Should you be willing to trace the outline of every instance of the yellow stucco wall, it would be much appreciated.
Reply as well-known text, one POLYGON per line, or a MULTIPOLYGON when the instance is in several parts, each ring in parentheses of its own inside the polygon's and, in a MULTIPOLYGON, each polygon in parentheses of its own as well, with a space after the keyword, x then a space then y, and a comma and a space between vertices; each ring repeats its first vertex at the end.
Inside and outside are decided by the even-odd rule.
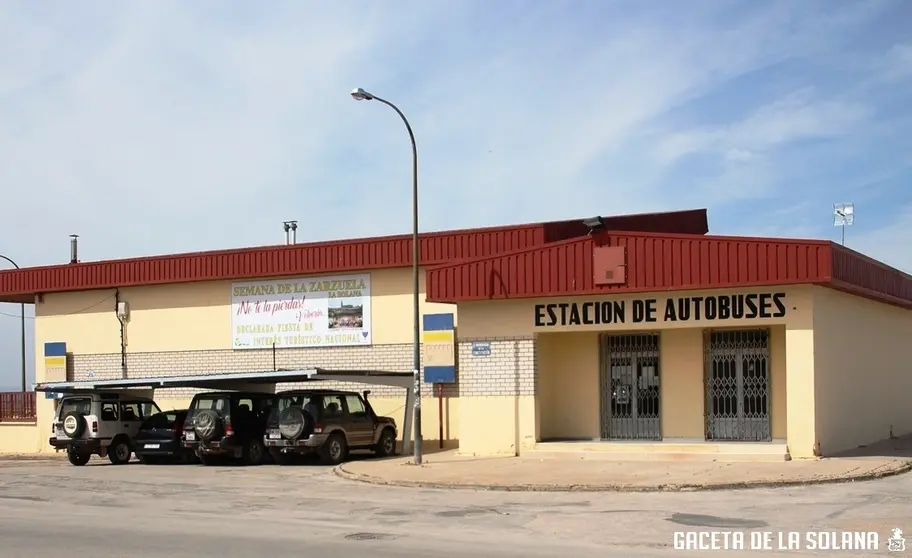
POLYGON ((872 301, 833 290, 818 287, 814 289, 814 349, 817 438, 820 453, 825 456, 887 438, 891 433, 897 436, 912 433, 912 311, 872 301))
POLYGON ((536 404, 534 396, 462 396, 459 402, 460 407, 459 426, 460 430, 459 449, 461 454, 482 456, 517 455, 535 444, 536 418, 536 404))
POLYGON ((37 453, 41 451, 42 439, 38 427, 36 423, 0 423, 0 454, 26 454, 37 453))
POLYGON ((599 419, 600 411, 599 388, 599 336, 598 332, 570 333, 543 333, 537 336, 539 365, 539 393, 537 403, 540 407, 540 439, 594 439, 599 437, 599 419))
POLYGON ((702 329, 678 329, 662 331, 660 342, 660 373, 661 425, 663 438, 702 439, 705 435, 704 406, 704 364, 703 333, 702 329))
MULTIPOLYGON (((120 299, 129 304, 130 316, 127 328, 127 345, 130 352, 182 351, 224 349, 232 349, 231 320, 231 281, 219 281, 156 286, 120 288, 120 299)), ((120 325, 115 314, 114 289, 44 295, 44 302, 35 305, 37 355, 43 354, 43 342, 66 340, 68 351, 79 354, 116 353, 120 351, 120 325)), ((412 277, 410 269, 371 271, 371 303, 373 345, 408 343, 413 340, 412 319, 412 277)), ((424 302, 424 276, 422 272, 420 313, 456 312, 455 305, 424 302)))

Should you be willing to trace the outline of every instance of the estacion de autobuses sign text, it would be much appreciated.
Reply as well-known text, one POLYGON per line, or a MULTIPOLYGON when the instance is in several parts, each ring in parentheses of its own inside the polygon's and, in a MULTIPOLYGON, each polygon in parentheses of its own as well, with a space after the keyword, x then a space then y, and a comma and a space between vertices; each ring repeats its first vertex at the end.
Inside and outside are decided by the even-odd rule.
POLYGON ((705 320, 743 320, 786 317, 785 293, 753 293, 746 294, 670 297, 660 304, 658 299, 653 298, 613 301, 562 302, 535 305, 535 327, 541 327, 633 323, 678 322, 705 320))

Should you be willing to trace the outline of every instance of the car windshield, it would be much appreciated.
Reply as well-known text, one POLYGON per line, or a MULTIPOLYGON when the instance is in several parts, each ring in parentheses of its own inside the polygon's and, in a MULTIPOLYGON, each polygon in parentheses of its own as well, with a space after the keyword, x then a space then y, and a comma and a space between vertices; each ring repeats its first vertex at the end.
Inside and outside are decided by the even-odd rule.
POLYGON ((84 398, 69 398, 63 399, 60 405, 60 411, 59 416, 62 417, 71 412, 77 412, 87 416, 91 411, 91 398, 86 397, 84 398))

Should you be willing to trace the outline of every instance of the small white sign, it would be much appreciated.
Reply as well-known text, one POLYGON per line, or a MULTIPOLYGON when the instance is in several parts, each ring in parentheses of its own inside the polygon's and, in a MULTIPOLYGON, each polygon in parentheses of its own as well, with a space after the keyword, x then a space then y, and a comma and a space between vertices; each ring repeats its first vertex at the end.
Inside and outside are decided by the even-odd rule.
POLYGON ((160 444, 145 444, 144 447, 146 449, 158 449, 160 448, 160 444))
POLYGON ((187 432, 185 435, 185 439, 188 441, 195 441, 195 433, 193 432, 187 432))

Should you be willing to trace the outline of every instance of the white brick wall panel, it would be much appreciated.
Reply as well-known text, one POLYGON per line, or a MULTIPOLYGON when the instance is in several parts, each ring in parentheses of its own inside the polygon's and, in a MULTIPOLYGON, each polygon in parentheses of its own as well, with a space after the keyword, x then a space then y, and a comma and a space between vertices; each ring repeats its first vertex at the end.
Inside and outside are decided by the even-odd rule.
MULTIPOLYGON (((168 377, 211 373, 273 371, 273 361, 277 369, 323 368, 329 370, 376 370, 406 372, 412 372, 412 344, 363 347, 309 348, 282 349, 275 352, 275 362, 272 350, 242 350, 183 351, 127 354, 127 375, 132 378, 147 377, 168 377)), ((116 379, 121 377, 121 354, 72 355, 68 378, 76 382, 90 379, 89 373, 94 372, 93 380, 116 379)), ((340 382, 310 382, 305 385, 361 390, 369 389, 374 396, 404 396, 404 390, 398 387, 340 382)), ((171 388, 157 391, 161 397, 187 397, 199 391, 191 388, 171 388)), ((444 397, 459 396, 458 384, 444 386, 444 397)), ((422 383, 423 396, 430 396, 434 394, 432 385, 422 383)), ((291 389, 303 387, 304 383, 292 384, 278 384, 278 389, 291 389)))
MULTIPOLYGON (((523 337, 513 338, 493 338, 460 340, 458 344, 458 384, 445 386, 444 396, 495 396, 534 395, 538 386, 538 361, 534 339, 523 337), (491 342, 491 356, 472 357, 472 341, 491 342)), ((192 375, 209 373, 269 371, 273 369, 273 352, 267 349, 238 351, 228 350, 160 352, 156 353, 127 353, 128 377, 146 377, 192 375)), ((369 369, 408 372, 412 370, 412 344, 359 347, 281 349, 275 352, 275 366, 280 369, 319 367, 329 370, 350 370, 369 369)), ((117 354, 72 355, 70 380, 88 380, 90 370, 96 379, 115 379, 121 377, 121 356, 117 354)), ((357 390, 371 389, 372 395, 402 397, 404 390, 396 387, 340 382, 322 382, 305 384, 357 390)), ((159 390, 161 397, 188 397, 201 390, 187 388, 159 390)), ((434 396, 432 386, 421 384, 424 397, 434 396)), ((305 383, 277 385, 279 390, 303 387, 305 383)))

